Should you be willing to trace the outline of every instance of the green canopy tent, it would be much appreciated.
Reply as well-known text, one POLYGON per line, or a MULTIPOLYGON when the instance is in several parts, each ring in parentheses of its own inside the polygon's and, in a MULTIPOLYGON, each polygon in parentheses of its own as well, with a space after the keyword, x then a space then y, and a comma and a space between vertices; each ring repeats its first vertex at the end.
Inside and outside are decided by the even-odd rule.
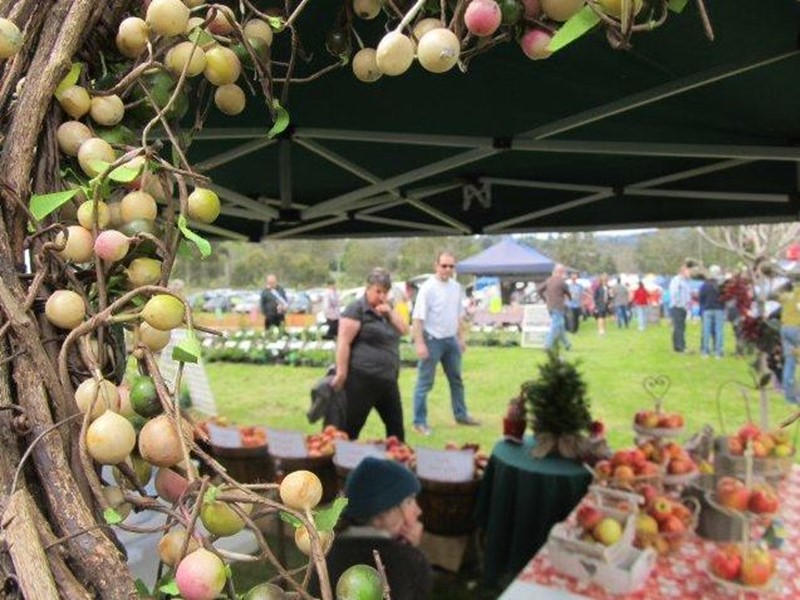
MULTIPOLYGON (((429 74, 416 65, 404 75, 367 84, 355 80, 348 66, 309 82, 293 84, 289 94, 290 127, 275 141, 265 136, 271 125, 263 105, 253 104, 238 118, 214 117, 191 145, 190 158, 213 179, 223 201, 222 215, 212 230, 219 235, 251 239, 301 237, 445 235, 783 221, 799 218, 800 107, 799 1, 705 0, 717 38, 712 42, 705 37, 694 0, 654 32, 636 35, 630 52, 611 49, 601 29, 593 32, 544 61, 529 61, 514 42, 499 46, 471 60, 467 73, 429 74)), ((310 4, 297 23, 312 60, 302 70, 308 74, 333 60, 313 42, 324 38, 338 7, 321 2, 310 4)), ((358 32, 367 45, 376 46, 383 30, 378 22, 358 22, 358 32)))

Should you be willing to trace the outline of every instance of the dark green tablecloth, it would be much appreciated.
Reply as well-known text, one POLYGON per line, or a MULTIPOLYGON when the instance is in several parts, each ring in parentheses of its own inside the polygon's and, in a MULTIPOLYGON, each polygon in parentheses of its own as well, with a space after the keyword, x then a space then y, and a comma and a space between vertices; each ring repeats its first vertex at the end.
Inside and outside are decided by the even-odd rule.
POLYGON ((519 572, 544 543, 553 524, 565 519, 585 494, 591 479, 589 472, 579 462, 553 457, 535 459, 529 454, 536 443, 532 437, 527 437, 522 447, 502 441, 495 445, 479 491, 476 510, 477 523, 484 531, 485 550, 484 555, 484 577, 488 585, 494 585, 502 574, 519 572))

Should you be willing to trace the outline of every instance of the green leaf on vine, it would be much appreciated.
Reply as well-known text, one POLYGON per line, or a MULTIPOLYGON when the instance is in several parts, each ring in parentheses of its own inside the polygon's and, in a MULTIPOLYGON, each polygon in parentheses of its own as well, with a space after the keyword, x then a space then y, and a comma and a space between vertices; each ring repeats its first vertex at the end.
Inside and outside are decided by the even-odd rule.
POLYGON ((176 596, 180 595, 180 591, 178 588, 175 578, 171 577, 167 582, 159 586, 159 591, 165 594, 176 596))
POLYGON ((77 84, 83 65, 82 63, 72 63, 70 70, 58 85, 54 93, 55 98, 58 100, 65 90, 77 84))
POLYGON ((108 175, 109 179, 119 183, 129 183, 135 180, 141 172, 143 164, 136 168, 132 168, 128 166, 122 165, 112 170, 108 175))
POLYGON ((198 46, 205 46, 206 44, 215 43, 215 40, 213 36, 204 30, 199 27, 195 27, 187 36, 187 39, 191 42, 197 41, 198 46))
POLYGON ((285 27, 285 23, 283 19, 279 17, 267 16, 267 21, 272 29, 277 32, 281 32, 285 27))
POLYGON ((547 50, 555 52, 573 42, 581 37, 597 25, 601 19, 588 5, 585 6, 566 21, 549 42, 547 50))
POLYGON ((188 228, 187 222, 184 215, 180 215, 178 221, 178 226, 184 237, 195 244, 199 250, 202 258, 208 257, 211 253, 211 246, 209 242, 188 228))
POLYGON ((98 159, 89 159, 87 162, 88 166, 92 168, 95 173, 101 174, 105 172, 109 168, 111 163, 98 159))
POLYGON ((123 125, 120 124, 112 128, 99 128, 95 130, 97 136, 112 145, 122 145, 127 144, 131 145, 136 141, 136 137, 131 129, 123 125))
POLYGON ((117 511, 112 508, 105 508, 103 515, 106 522, 111 525, 117 524, 123 521, 122 517, 117 511))
POLYGON ((205 504, 213 502, 216 500, 220 492, 219 488, 212 485, 206 491, 203 497, 203 503, 205 504))
POLYGON ((273 108, 276 112, 276 116, 274 124, 268 133, 268 138, 273 138, 284 131, 289 126, 290 118, 288 111, 284 108, 281 105, 277 99, 273 99, 273 108))
POLYGON ((135 587, 140 597, 147 597, 151 596, 150 591, 146 585, 140 578, 135 581, 135 587))
POLYGON ((178 247, 178 256, 185 258, 191 258, 193 255, 193 244, 192 244, 186 240, 181 240, 178 247))
POLYGON ((79 187, 74 189, 46 194, 38 194, 31 196, 29 204, 30 211, 37 220, 41 220, 48 215, 70 200, 81 191, 79 187))
POLYGON ((668 0, 668 9, 676 13, 681 13, 685 7, 688 3, 688 0, 668 0))
POLYGON ((337 498, 328 508, 316 512, 314 516, 315 525, 319 531, 332 531, 339 519, 341 514, 348 504, 348 500, 345 498, 337 498))
POLYGON ((279 514, 281 519, 296 528, 302 525, 302 521, 293 515, 282 511, 280 511, 279 514))
POLYGON ((174 346, 172 354, 172 359, 180 362, 193 363, 197 363, 201 355, 201 345, 199 340, 193 330, 189 330, 186 335, 179 343, 174 346))

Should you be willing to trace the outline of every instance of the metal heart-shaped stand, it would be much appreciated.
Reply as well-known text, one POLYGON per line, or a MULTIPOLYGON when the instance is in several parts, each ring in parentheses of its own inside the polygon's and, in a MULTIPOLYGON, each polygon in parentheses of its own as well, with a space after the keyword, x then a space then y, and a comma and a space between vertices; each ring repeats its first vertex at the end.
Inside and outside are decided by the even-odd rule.
POLYGON ((659 375, 655 376, 648 376, 643 379, 642 384, 645 391, 654 401, 656 406, 656 412, 661 412, 661 406, 664 398, 668 392, 671 386, 671 381, 669 377, 665 375, 659 375))

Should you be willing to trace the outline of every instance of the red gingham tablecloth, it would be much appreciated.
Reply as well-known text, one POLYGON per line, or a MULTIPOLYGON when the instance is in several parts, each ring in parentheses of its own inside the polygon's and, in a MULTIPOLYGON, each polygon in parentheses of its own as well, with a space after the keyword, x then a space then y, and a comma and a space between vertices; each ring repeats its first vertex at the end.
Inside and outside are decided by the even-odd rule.
MULTIPOLYGON (((692 535, 686 541, 680 549, 674 553, 657 559, 655 567, 643 588, 636 592, 622 596, 610 594, 596 584, 579 581, 556 571, 550 562, 546 544, 517 576, 517 581, 537 584, 551 588, 563 590, 598 600, 614 599, 641 600, 678 599, 727 600, 738 597, 736 592, 724 589, 712 581, 705 570, 706 559, 718 544, 692 535)), ((800 599, 800 466, 794 465, 789 477, 782 482, 779 488, 779 495, 781 502, 780 517, 785 525, 786 538, 780 550, 774 551, 778 566, 777 580, 771 591, 747 592, 747 598, 780 598, 786 600, 800 599)))

